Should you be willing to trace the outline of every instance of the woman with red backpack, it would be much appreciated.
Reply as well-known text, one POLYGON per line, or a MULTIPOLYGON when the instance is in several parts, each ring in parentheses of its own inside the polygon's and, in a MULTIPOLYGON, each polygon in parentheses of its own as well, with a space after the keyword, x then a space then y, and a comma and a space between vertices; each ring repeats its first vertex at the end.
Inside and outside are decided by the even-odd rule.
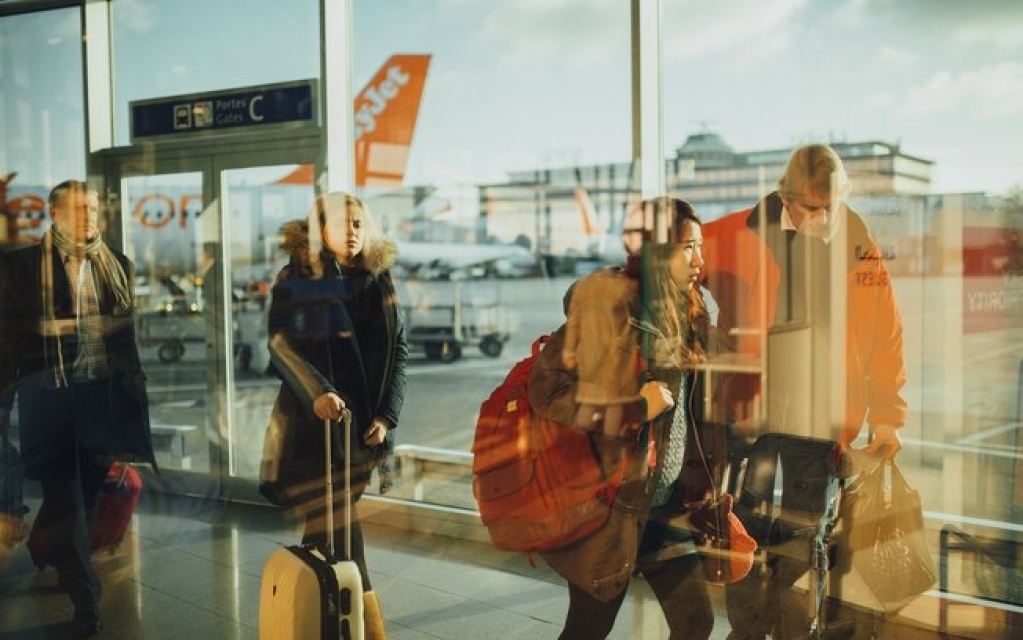
MULTIPOLYGON (((695 492, 681 483, 686 446, 696 445, 695 429, 700 411, 692 366, 706 361, 709 315, 696 283, 703 265, 701 223, 691 205, 679 199, 662 197, 642 202, 631 210, 623 237, 629 255, 625 268, 608 268, 581 278, 566 294, 567 322, 544 347, 529 379, 529 401, 538 415, 588 432, 593 450, 608 475, 625 463, 627 469, 606 526, 582 541, 542 555, 568 582, 570 602, 561 640, 607 638, 624 599, 630 577, 637 572, 643 573, 661 605, 673 638, 709 638, 714 616, 685 500, 695 492)), ((727 504, 718 509, 703 504, 700 490, 700 521, 711 524, 727 519, 727 504)))

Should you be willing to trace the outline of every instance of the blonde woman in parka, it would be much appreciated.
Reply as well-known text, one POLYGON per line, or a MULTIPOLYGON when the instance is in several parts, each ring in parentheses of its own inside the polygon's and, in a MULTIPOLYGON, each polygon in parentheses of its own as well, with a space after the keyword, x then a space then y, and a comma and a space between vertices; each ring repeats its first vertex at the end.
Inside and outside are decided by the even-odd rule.
MULTIPOLYGON (((269 315, 269 347, 272 366, 283 381, 272 412, 264 447, 260 489, 271 501, 291 507, 306 518, 302 544, 326 543, 326 528, 323 493, 325 470, 324 420, 339 421, 345 408, 352 414, 352 439, 332 451, 336 464, 346 452, 352 460, 352 558, 360 568, 366 600, 366 637, 383 638, 383 624, 366 565, 362 532, 355 506, 376 468, 380 476, 382 494, 390 487, 389 469, 393 453, 393 432, 397 428, 404 400, 408 348, 390 270, 396 259, 396 245, 379 234, 367 206, 354 196, 336 192, 319 196, 306 221, 294 221, 283 226, 283 246, 292 257, 276 278, 269 315)), ((334 548, 343 549, 343 518, 335 518, 334 548)), ((334 511, 340 513, 341 497, 338 491, 334 511)))

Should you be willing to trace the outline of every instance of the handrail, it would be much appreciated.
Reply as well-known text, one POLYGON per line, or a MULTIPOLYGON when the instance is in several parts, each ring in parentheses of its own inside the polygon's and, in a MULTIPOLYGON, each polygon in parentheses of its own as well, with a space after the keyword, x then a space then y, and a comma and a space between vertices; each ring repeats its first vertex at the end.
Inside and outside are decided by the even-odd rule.
POLYGON ((400 476, 411 485, 411 496, 413 501, 420 502, 424 500, 424 488, 423 483, 425 472, 425 463, 439 464, 448 467, 452 467, 466 474, 471 473, 473 454, 469 452, 409 444, 402 444, 395 447, 395 455, 398 461, 400 476))

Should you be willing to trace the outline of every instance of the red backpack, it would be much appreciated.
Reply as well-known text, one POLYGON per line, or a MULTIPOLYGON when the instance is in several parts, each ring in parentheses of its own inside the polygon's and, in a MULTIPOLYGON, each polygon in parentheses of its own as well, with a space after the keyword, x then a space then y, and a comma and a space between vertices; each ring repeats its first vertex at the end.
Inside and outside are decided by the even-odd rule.
POLYGON ((616 493, 624 475, 625 463, 611 478, 605 478, 586 432, 547 420, 531 410, 528 399, 527 386, 531 371, 548 336, 544 336, 533 342, 531 355, 517 363, 502 382, 481 405, 473 443, 474 492, 483 524, 488 528, 494 547, 508 551, 548 551, 561 548, 586 537, 601 528, 608 519, 616 493))

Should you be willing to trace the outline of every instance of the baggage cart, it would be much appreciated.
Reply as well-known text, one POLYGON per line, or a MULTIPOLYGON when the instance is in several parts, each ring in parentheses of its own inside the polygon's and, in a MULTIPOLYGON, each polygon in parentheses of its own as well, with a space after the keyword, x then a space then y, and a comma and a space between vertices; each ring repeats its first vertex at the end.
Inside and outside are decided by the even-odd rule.
POLYGON ((500 298, 500 289, 491 282, 486 288, 471 282, 409 281, 404 283, 399 294, 409 347, 423 350, 428 359, 451 363, 461 358, 466 348, 476 347, 487 357, 496 358, 501 355, 504 345, 510 338, 505 310, 500 298))

